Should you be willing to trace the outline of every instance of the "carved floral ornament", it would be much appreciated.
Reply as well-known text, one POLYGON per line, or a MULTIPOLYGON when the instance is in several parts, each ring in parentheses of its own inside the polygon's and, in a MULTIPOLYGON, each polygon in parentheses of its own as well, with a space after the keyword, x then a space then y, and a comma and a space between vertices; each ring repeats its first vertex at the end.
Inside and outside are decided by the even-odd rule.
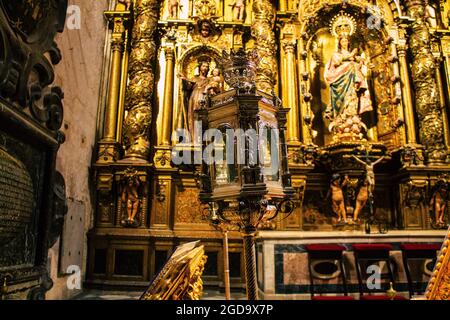
MULTIPOLYGON (((318 13, 318 11, 325 7, 330 7, 336 5, 343 7, 350 5, 355 6, 361 8, 365 8, 373 5, 373 0, 349 0, 345 1, 339 0, 300 0, 299 5, 299 16, 302 18, 307 18, 312 16, 318 13)), ((393 13, 397 15, 401 15, 400 7, 397 0, 385 0, 384 3, 395 9, 393 13)))
POLYGON ((54 66, 61 61, 61 53, 54 40, 55 34, 63 31, 65 20, 65 12, 67 5, 63 0, 56 4, 49 0, 35 1, 1 1, 0 6, 0 89, 3 97, 8 99, 21 109, 28 108, 33 118, 50 130, 56 131, 61 127, 63 118, 63 106, 62 101, 64 97, 62 89, 52 83, 55 77, 54 66))
POLYGON ((393 24, 394 19, 403 15, 399 6, 396 0, 388 0, 378 1, 376 6, 374 5, 372 0, 349 0, 345 1, 339 0, 301 0, 299 4, 299 20, 302 24, 301 31, 302 33, 307 32, 307 27, 317 19, 320 21, 323 17, 323 13, 327 13, 333 10, 333 8, 339 7, 341 9, 346 10, 349 8, 354 8, 368 15, 367 23, 373 22, 371 16, 375 17, 382 20, 389 25, 393 24))

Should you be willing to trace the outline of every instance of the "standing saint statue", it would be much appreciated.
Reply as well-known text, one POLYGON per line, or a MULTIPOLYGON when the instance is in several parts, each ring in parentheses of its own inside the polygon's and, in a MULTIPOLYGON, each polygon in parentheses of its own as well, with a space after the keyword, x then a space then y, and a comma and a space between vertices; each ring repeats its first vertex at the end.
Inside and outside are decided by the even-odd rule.
POLYGON ((231 6, 233 10, 233 20, 236 21, 244 21, 245 9, 246 3, 245 5, 245 0, 235 0, 228 6, 231 6))
POLYGON ((351 140, 362 139, 362 128, 367 129, 360 117, 361 114, 373 110, 370 95, 366 78, 367 68, 364 54, 360 55, 357 54, 357 48, 351 51, 350 44, 350 36, 354 33, 355 27, 355 22, 351 16, 342 13, 333 19, 332 26, 332 33, 337 39, 337 51, 333 53, 332 57, 325 67, 324 78, 330 87, 330 102, 325 112, 325 117, 331 120, 329 129, 337 140, 351 140))
POLYGON ((179 9, 180 11, 183 6, 180 4, 179 0, 169 0, 169 4, 168 2, 169 8, 169 17, 174 19, 178 18, 178 15, 179 9))
POLYGON ((203 60, 198 62, 198 72, 199 74, 191 79, 186 78, 184 75, 180 74, 179 75, 183 82, 183 89, 185 97, 185 102, 187 105, 187 122, 188 130, 192 138, 194 137, 194 124, 195 120, 194 111, 201 109, 201 101, 204 100, 207 94, 208 86, 210 84, 211 78, 208 76, 210 68, 209 61, 203 60))

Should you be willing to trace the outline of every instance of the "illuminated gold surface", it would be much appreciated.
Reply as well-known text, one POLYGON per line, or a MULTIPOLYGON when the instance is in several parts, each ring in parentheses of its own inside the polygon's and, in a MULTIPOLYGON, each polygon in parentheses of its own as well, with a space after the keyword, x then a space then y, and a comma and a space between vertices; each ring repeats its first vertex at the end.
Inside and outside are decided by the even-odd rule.
MULTIPOLYGON (((130 165, 142 171, 151 170, 155 173, 146 185, 151 192, 147 195, 151 205, 148 212, 150 222, 137 232, 161 236, 163 245, 172 246, 175 238, 181 235, 187 237, 222 238, 209 227, 198 200, 198 187, 193 172, 171 165, 172 129, 187 128, 187 110, 183 100, 184 94, 179 73, 191 79, 198 73, 198 57, 209 57, 211 69, 220 64, 221 50, 244 48, 248 50, 254 48, 260 53, 261 60, 257 87, 267 92, 280 90, 284 106, 289 108, 287 130, 290 169, 298 197, 303 199, 319 147, 330 145, 334 141, 327 129, 328 122, 322 119, 324 110, 329 101, 329 88, 323 78, 324 66, 337 46, 327 23, 341 10, 350 10, 360 22, 360 28, 367 35, 364 25, 366 9, 373 2, 366 0, 347 0, 345 7, 340 0, 280 0, 278 13, 270 0, 247 0, 245 21, 235 21, 231 0, 216 1, 215 16, 209 9, 193 8, 194 1, 179 0, 180 8, 176 17, 170 17, 168 1, 136 0, 133 7, 134 29, 127 28, 117 40, 123 42, 120 48, 113 44, 111 57, 105 63, 111 65, 109 90, 104 123, 105 133, 111 140, 107 143, 99 140, 98 165, 96 180, 99 197, 97 204, 102 226, 108 223, 108 216, 119 217, 115 206, 118 196, 114 191, 117 186, 118 166, 130 165), (202 36, 198 23, 201 18, 206 18, 212 27, 210 35, 202 36), (126 152, 124 158, 120 158, 115 142, 120 143, 126 152), (317 21, 325 21, 326 25, 317 30, 313 27, 317 21), (127 46, 127 36, 132 44, 127 46)), ((372 143, 379 143, 387 147, 389 152, 399 152, 402 180, 394 188, 401 200, 399 214, 405 221, 406 228, 419 229, 429 228, 427 205, 413 206, 416 197, 426 197, 427 173, 434 179, 436 172, 450 169, 444 158, 449 134, 444 97, 448 97, 449 82, 443 80, 450 77, 450 30, 433 31, 433 41, 441 43, 431 49, 425 33, 430 33, 430 28, 419 19, 415 22, 410 18, 422 9, 422 1, 409 1, 412 13, 396 7, 392 1, 381 0, 376 3, 382 8, 385 21, 375 40, 354 42, 366 54, 373 65, 368 74, 376 110, 371 116, 377 121, 368 129, 367 138, 372 143), (421 93, 419 98, 414 92, 414 86, 435 89, 437 100, 421 93), (443 58, 443 67, 438 74, 433 55, 443 58), (384 71, 390 76, 382 82, 378 75, 384 71), (419 128, 418 113, 423 128, 434 128, 426 132, 419 128)), ((306 213, 300 206, 287 220, 277 221, 277 230, 303 230, 306 213)), ((328 188, 327 173, 319 180, 313 180, 314 186, 328 188)), ((111 223, 115 234, 127 234, 119 224, 111 223)), ((237 238, 230 233, 230 246, 237 238)), ((445 3, 446 13, 450 8, 445 3)))
POLYGON ((438 256, 434 270, 428 285, 425 293, 426 299, 431 300, 450 300, 450 249, 449 251, 450 243, 450 228, 444 241, 440 252, 438 256))

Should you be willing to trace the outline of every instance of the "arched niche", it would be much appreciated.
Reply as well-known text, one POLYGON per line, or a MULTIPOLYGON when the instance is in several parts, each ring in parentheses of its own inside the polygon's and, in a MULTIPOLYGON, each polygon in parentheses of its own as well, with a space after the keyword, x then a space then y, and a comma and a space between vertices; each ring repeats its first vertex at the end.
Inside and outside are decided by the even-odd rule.
MULTIPOLYGON (((209 77, 213 70, 217 67, 221 70, 220 60, 221 54, 216 48, 204 45, 199 45, 189 49, 182 54, 178 60, 176 71, 176 75, 181 75, 189 79, 193 79, 194 77, 199 75, 199 61, 207 60, 209 64, 209 77)), ((183 90, 182 81, 179 76, 176 81, 175 88, 177 95, 175 110, 176 108, 175 117, 175 128, 187 128, 187 124, 188 112, 186 102, 187 98, 183 90)))
POLYGON ((374 17, 374 8, 368 1, 349 1, 344 5, 339 1, 328 1, 326 5, 323 1, 306 1, 308 4, 300 8, 299 14, 301 35, 299 41, 301 68, 302 80, 300 90, 303 96, 302 103, 307 107, 301 109, 312 114, 313 142, 320 146, 332 143, 332 135, 328 129, 330 121, 324 117, 324 112, 330 101, 330 94, 329 87, 324 78, 325 67, 337 48, 337 39, 331 34, 330 23, 333 18, 343 12, 353 17, 357 26, 350 39, 351 50, 357 48, 359 56, 363 54, 367 61, 367 79, 372 103, 373 111, 362 114, 362 119, 367 129, 364 138, 373 141, 385 141, 388 147, 393 148, 401 144, 401 134, 397 125, 402 116, 401 107, 401 93, 397 84, 398 80, 398 67, 395 55, 395 47, 392 43, 391 31, 396 28, 394 21, 401 13, 394 2, 380 1, 375 13, 380 15, 374 17), (307 95, 313 98, 306 99, 307 95))

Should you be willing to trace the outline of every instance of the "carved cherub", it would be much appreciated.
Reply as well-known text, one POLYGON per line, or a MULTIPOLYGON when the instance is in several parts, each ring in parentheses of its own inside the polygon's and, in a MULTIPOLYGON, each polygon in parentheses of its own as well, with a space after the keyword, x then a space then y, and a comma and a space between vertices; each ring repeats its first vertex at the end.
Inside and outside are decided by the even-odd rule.
POLYGON ((138 223, 135 218, 139 210, 140 202, 139 192, 140 182, 138 175, 129 175, 124 178, 124 183, 121 194, 121 200, 123 205, 124 203, 126 208, 127 214, 127 219, 122 221, 122 224, 126 226, 137 226, 138 223))
POLYGON ((206 89, 208 94, 213 95, 223 92, 224 88, 224 79, 219 68, 215 67, 212 71, 211 75, 209 78, 209 83, 206 89))
POLYGON ((345 176, 343 181, 341 183, 341 176, 338 174, 334 174, 332 177, 330 187, 333 211, 338 215, 338 223, 347 223, 346 211, 345 206, 345 200, 342 188, 345 187, 349 181, 348 175, 345 176))
POLYGON ((244 0, 235 0, 228 6, 231 6, 233 10, 233 20, 236 21, 242 21, 244 20, 245 10, 246 1, 244 0))
POLYGON ((435 223, 436 227, 445 227, 445 223, 443 219, 447 209, 448 186, 446 182, 442 179, 437 181, 437 182, 434 188, 434 192, 432 194, 429 205, 431 213, 434 214, 435 223))
POLYGON ((181 11, 183 6, 180 4, 179 0, 169 0, 169 4, 168 2, 169 8, 169 17, 174 19, 178 18, 178 13, 179 9, 181 11))
POLYGON ((369 190, 370 186, 370 184, 369 180, 366 175, 364 177, 361 184, 357 194, 355 208, 354 213, 353 222, 356 222, 362 210, 365 206, 368 200, 371 195, 369 190))

